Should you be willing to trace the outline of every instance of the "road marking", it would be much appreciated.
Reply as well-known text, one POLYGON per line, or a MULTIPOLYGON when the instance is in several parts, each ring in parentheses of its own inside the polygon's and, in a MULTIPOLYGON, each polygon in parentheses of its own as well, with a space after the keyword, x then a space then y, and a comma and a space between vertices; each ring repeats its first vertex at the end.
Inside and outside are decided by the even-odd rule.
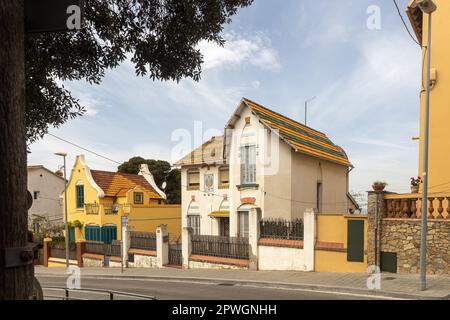
MULTIPOLYGON (((262 289, 260 288, 269 289, 291 291, 296 291, 336 295, 351 296, 371 298, 387 300, 407 300, 409 299, 391 297, 387 296, 379 295, 373 295, 353 293, 348 293, 336 291, 317 290, 300 288, 289 288, 278 286, 271 286, 265 287, 256 285, 248 284, 240 284, 238 283, 234 286, 248 287, 262 289)), ((87 279, 98 280, 106 280, 129 281, 133 281, 160 282, 169 282, 180 283, 193 284, 214 285, 218 285, 219 283, 206 280, 202 281, 189 280, 169 279, 164 279, 132 278, 116 278, 106 277, 86 276, 87 279)), ((39 278, 45 277, 50 278, 58 277, 61 278, 65 278, 65 275, 38 275, 39 278)))

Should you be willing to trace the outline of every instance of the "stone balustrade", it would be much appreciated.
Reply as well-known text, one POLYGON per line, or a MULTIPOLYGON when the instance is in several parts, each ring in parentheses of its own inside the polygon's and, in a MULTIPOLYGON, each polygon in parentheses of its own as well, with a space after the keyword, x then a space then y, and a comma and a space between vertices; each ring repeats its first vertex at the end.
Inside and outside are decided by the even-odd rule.
MULTIPOLYGON (((421 217, 422 203, 422 199, 420 194, 384 194, 385 207, 384 218, 394 218, 413 219, 417 219, 421 217)), ((427 205, 428 219, 450 219, 450 194, 435 194, 429 196, 427 205)))

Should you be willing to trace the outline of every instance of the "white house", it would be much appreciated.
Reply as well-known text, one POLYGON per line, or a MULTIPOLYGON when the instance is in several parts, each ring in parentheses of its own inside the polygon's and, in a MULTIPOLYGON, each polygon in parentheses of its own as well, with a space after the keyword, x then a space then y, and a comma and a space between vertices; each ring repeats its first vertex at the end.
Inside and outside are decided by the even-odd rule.
POLYGON ((279 218, 288 219, 301 218, 306 209, 315 208, 321 213, 347 213, 355 207, 348 192, 349 184, 348 178, 352 165, 343 149, 336 145, 324 134, 268 109, 247 99, 243 98, 225 126, 224 135, 214 137, 176 163, 182 170, 182 227, 193 227, 194 234, 248 237, 248 213, 251 208, 261 208, 262 218, 279 218))
POLYGON ((33 203, 28 213, 29 219, 29 225, 32 230, 36 228, 33 224, 36 223, 44 218, 53 223, 62 223, 60 197, 61 193, 64 189, 64 180, 61 173, 55 173, 41 165, 35 165, 33 166, 28 166, 28 183, 27 181, 28 190, 31 194, 33 198, 33 203))

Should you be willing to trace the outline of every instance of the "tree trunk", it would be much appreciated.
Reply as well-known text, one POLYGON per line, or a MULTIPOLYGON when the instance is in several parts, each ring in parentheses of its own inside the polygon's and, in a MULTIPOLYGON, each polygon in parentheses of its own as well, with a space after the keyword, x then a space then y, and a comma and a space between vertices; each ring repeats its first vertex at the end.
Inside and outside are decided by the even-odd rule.
POLYGON ((5 248, 25 247, 27 243, 27 208, 26 204, 27 190, 27 173, 25 121, 25 75, 24 52, 24 0, 0 0, 0 42, 1 46, 0 53, 0 299, 28 299, 32 296, 33 288, 34 269, 33 265, 9 268, 5 268, 5 248))

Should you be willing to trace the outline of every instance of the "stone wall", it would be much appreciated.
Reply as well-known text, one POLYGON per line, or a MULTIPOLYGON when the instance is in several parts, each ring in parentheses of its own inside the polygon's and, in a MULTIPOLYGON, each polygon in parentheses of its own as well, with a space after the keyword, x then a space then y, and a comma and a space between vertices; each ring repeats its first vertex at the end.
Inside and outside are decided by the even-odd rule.
MULTIPOLYGON (((402 273, 418 273, 420 270, 420 250, 421 228, 421 219, 382 219, 381 224, 381 244, 380 251, 387 252, 397 253, 397 272, 402 273)), ((432 220, 428 222, 427 239, 427 274, 450 274, 450 219, 445 220, 432 220)))
POLYGON ((196 261, 190 260, 189 263, 189 268, 192 269, 219 269, 240 270, 248 270, 248 267, 238 266, 239 265, 226 264, 214 263, 203 261, 196 261))
POLYGON ((128 262, 128 267, 135 268, 156 268, 158 267, 156 254, 155 256, 149 255, 144 255, 134 254, 134 262, 128 262))
POLYGON ((103 265, 104 261, 99 259, 86 257, 83 257, 83 266, 86 267, 103 267, 103 265))

